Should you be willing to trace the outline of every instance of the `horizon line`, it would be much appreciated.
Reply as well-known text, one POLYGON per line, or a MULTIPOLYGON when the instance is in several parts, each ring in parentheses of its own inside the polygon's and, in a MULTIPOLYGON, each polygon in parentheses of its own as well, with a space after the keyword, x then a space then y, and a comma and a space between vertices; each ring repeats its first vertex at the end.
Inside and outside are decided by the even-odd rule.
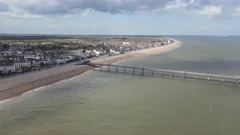
POLYGON ((240 37, 240 35, 202 35, 198 34, 194 35, 196 34, 191 35, 187 34, 180 35, 176 34, 168 34, 156 35, 152 34, 154 35, 146 34, 145 35, 143 34, 136 35, 130 34, 111 34, 113 35, 107 34, 62 34, 64 33, 60 34, 46 34, 38 33, 32 34, 34 33, 29 34, 23 33, 0 33, 0 36, 13 36, 17 35, 32 36, 39 36, 37 35, 44 36, 203 36, 208 37, 217 36, 232 37, 240 37))

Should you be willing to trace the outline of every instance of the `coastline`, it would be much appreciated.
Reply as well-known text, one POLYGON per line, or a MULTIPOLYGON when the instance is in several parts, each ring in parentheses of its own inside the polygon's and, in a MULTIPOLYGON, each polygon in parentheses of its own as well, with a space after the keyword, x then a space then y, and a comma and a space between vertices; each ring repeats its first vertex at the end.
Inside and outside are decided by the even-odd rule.
MULTIPOLYGON (((94 69, 93 67, 85 65, 78 65, 80 66, 72 65, 66 65, 62 66, 56 67, 49 69, 47 69, 42 71, 30 73, 25 75, 17 76, 11 78, 3 79, 5 80, 0 80, 0 101, 6 100, 20 95, 24 93, 40 87, 48 85, 64 80, 68 79, 86 72, 87 71, 94 69)), ((159 54, 171 51, 177 48, 182 44, 180 41, 174 40, 174 43, 170 44, 166 46, 145 49, 143 50, 139 50, 120 55, 103 58, 92 60, 92 62, 97 63, 110 64, 133 58, 146 56, 151 55, 159 54)))
POLYGON ((181 46, 182 44, 182 42, 175 40, 173 41, 175 42, 166 46, 157 47, 155 48, 151 48, 140 50, 135 51, 120 55, 108 57, 101 59, 93 60, 92 62, 96 63, 111 64, 125 60, 142 57, 145 57, 146 56, 159 54, 169 52, 181 46))

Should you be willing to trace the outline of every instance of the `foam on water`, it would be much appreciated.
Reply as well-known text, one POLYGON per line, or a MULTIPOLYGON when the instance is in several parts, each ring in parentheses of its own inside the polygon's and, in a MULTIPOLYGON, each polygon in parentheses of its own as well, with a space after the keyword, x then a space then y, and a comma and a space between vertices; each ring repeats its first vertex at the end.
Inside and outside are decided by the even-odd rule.
POLYGON ((15 99, 16 97, 15 98, 11 98, 6 100, 0 101, 0 105, 7 103, 15 99))
POLYGON ((44 89, 49 86, 52 86, 50 85, 46 85, 48 86, 43 86, 29 91, 24 93, 20 96, 19 97, 23 96, 22 97, 28 96, 34 94, 35 94, 40 91, 44 89))
POLYGON ((22 99, 26 97, 31 96, 37 93, 38 92, 39 92, 46 88, 48 86, 43 86, 38 88, 37 88, 30 91, 24 93, 16 97, 15 97, 1 101, 0 102, 0 108, 2 104, 3 105, 4 105, 8 103, 12 103, 14 101, 18 101, 16 100, 22 99))
POLYGON ((36 94, 39 92, 44 91, 45 88, 46 90, 46 88, 51 86, 54 85, 60 84, 66 82, 71 81, 81 76, 84 76, 90 73, 91 71, 92 70, 85 72, 77 76, 75 76, 71 78, 59 81, 52 84, 40 87, 26 92, 16 97, 15 97, 1 101, 0 102, 0 106, 11 102, 13 101, 17 101, 16 100, 24 98, 35 95, 36 94))

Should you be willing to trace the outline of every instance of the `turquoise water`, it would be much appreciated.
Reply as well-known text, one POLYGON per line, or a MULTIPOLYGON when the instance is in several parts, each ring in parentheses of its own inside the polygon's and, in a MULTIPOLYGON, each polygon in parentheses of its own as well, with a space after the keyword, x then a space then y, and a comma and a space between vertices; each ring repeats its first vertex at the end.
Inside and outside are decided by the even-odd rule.
MULTIPOLYGON (((170 135, 211 135, 240 134, 240 92, 238 87, 207 83, 195 81, 187 81, 175 79, 166 79, 115 74, 92 71, 69 80, 60 82, 37 90, 26 94, 11 101, 0 104, 0 134, 7 135, 74 135, 144 135, 148 134, 155 135, 163 134, 170 135)), ((121 62, 119 64, 126 65, 193 71, 214 73, 231 75, 240 74, 240 47, 238 39, 202 38, 179 38, 185 44, 181 47, 169 53, 140 58, 121 62)))

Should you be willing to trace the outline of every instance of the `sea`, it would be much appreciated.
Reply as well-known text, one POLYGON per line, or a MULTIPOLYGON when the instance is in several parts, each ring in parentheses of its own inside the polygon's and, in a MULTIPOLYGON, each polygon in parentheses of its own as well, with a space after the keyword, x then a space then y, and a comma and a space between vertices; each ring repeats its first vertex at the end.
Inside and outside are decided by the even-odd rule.
MULTIPOLYGON (((95 71, 89 71, 79 76, 40 88, 4 102, 0 103, 0 135, 228 135, 236 135, 240 134, 240 87, 233 85, 228 85, 197 81, 189 80, 152 77, 118 74, 95 71)), ((188 36, 172 36, 170 37, 181 41, 184 44, 171 52, 128 60, 116 63, 120 65, 137 66, 149 68, 156 68, 208 73, 240 76, 240 37, 220 37, 188 36)))

